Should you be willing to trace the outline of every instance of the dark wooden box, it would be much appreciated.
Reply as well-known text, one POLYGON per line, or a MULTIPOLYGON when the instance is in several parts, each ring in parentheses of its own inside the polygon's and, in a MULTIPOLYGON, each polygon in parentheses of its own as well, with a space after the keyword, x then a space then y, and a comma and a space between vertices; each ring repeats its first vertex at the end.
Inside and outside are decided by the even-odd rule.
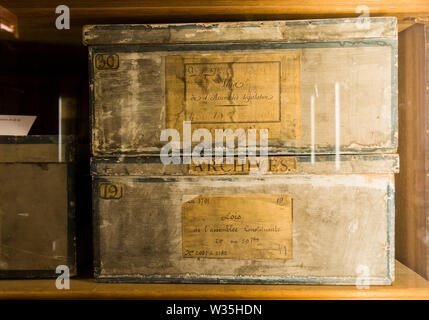
POLYGON ((0 141, 0 205, 0 278, 17 278, 50 277, 56 276, 56 267, 60 265, 67 265, 71 275, 76 273, 75 234, 75 172, 74 163, 75 145, 72 137, 44 136, 27 136, 23 137, 1 136, 0 141))

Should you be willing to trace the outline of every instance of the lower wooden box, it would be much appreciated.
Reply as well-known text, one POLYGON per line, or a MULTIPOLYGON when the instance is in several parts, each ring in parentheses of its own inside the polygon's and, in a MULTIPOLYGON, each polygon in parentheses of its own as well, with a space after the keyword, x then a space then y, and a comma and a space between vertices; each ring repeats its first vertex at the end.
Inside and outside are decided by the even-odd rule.
POLYGON ((291 168, 287 174, 270 172, 260 175, 201 175, 185 165, 166 166, 153 159, 94 159, 92 163, 95 237, 95 277, 102 281, 137 282, 194 282, 340 284, 361 284, 382 285, 391 284, 394 278, 394 174, 398 168, 397 155, 343 156, 336 162, 334 157, 295 157, 275 158, 279 161, 287 160, 291 168))

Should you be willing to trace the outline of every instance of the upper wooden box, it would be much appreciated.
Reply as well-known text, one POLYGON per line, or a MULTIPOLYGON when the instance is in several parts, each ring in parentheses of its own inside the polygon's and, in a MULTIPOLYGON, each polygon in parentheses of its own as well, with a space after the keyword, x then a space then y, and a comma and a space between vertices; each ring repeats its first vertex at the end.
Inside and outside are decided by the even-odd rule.
MULTIPOLYGON (((108 25, 86 26, 83 31, 84 43, 89 46, 90 85, 92 104, 92 151, 94 156, 125 155, 155 155, 167 142, 160 139, 162 129, 176 129, 183 140, 183 121, 190 121, 192 130, 204 128, 209 129, 215 142, 215 129, 268 130, 269 154, 279 154, 395 152, 397 147, 397 35, 396 18, 354 18, 351 19, 178 24, 152 25, 108 25)), ((195 144, 201 141, 197 131, 193 139, 195 144)))

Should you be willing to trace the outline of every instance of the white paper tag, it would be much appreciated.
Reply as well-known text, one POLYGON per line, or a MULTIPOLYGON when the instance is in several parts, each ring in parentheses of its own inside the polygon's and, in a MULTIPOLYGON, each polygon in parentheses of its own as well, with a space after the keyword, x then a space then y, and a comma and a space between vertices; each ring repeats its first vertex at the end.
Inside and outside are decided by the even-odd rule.
POLYGON ((27 136, 37 116, 32 116, 10 115, 0 115, 0 135, 5 136, 3 135, 14 136, 27 136))

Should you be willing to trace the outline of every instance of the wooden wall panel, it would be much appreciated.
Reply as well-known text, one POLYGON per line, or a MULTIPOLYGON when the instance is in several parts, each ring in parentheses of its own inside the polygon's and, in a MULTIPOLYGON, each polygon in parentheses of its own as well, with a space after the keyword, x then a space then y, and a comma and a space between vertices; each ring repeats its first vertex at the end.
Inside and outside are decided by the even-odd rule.
POLYGON ((399 34, 399 150, 401 165, 400 173, 396 178, 397 187, 396 196, 396 258, 426 278, 427 272, 425 200, 425 115, 425 34, 424 25, 416 24, 399 34))

